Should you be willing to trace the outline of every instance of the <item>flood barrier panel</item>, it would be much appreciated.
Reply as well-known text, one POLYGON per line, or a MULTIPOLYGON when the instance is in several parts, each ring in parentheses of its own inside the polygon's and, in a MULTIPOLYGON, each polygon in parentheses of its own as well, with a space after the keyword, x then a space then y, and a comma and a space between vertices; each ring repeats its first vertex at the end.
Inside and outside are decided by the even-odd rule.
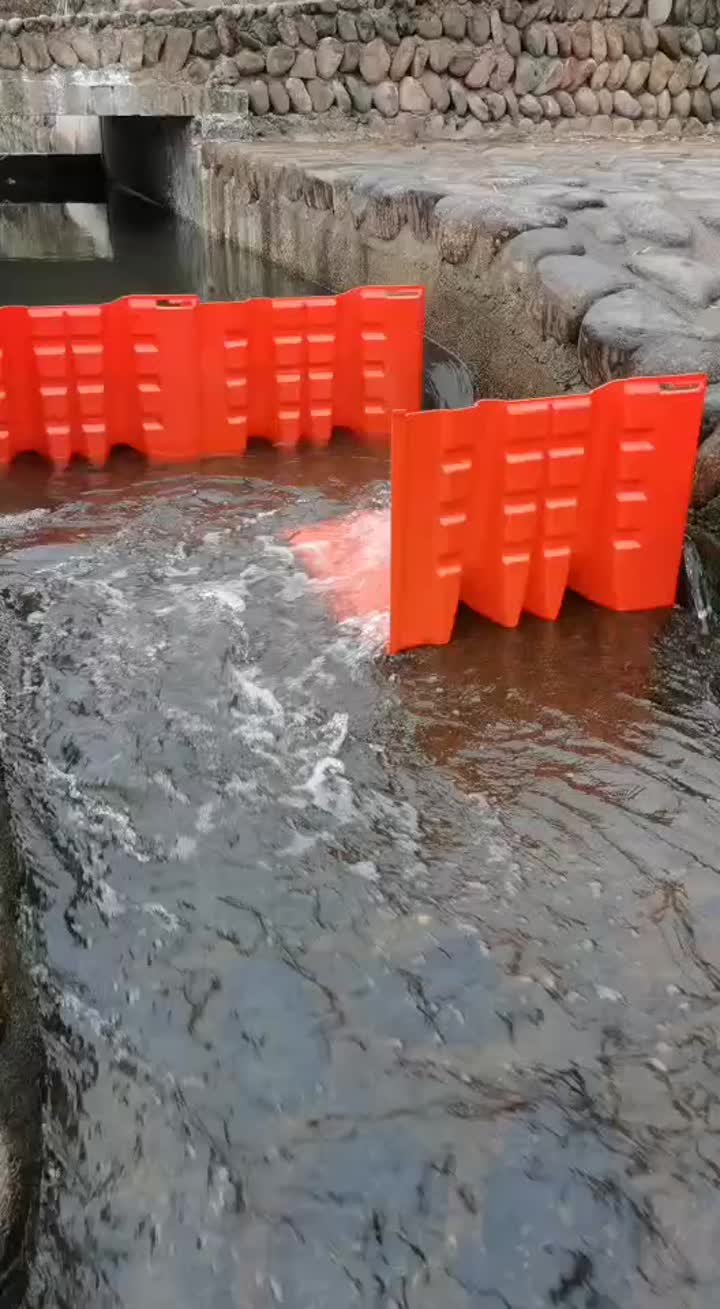
POLYGON ((707 379, 694 376, 617 380, 589 394, 517 401, 484 400, 465 410, 395 414, 392 429, 392 467, 390 652, 449 641, 460 601, 503 626, 515 627, 523 610, 546 619, 556 619, 567 586, 592 601, 621 612, 673 605, 674 601, 707 379))
POLYGON ((100 466, 115 445, 131 445, 153 462, 184 462, 208 456, 242 454, 250 437, 259 436, 279 446, 293 447, 302 439, 322 447, 338 427, 368 438, 388 436, 392 411, 418 408, 421 403, 425 291, 420 287, 360 287, 344 294, 205 304, 194 296, 129 296, 107 305, 0 308, 0 467, 24 452, 38 453, 62 469, 77 455, 100 466))

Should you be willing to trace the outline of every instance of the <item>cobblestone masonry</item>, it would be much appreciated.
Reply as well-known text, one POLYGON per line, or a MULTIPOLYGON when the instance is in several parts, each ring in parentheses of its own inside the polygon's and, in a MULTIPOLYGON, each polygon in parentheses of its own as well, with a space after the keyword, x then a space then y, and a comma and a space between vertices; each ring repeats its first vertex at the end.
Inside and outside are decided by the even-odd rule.
POLYGON ((501 129, 564 131, 577 120, 603 135, 617 119, 627 131, 650 137, 658 132, 702 134, 713 130, 720 113, 720 0, 503 0, 496 6, 456 1, 421 6, 405 0, 375 8, 356 0, 302 0, 298 3, 226 8, 159 8, 146 11, 14 17, 0 21, 0 111, 19 111, 32 80, 101 82, 129 79, 149 87, 152 79, 245 90, 251 118, 262 132, 297 132, 299 118, 318 124, 351 118, 370 130, 399 119, 406 135, 471 139, 501 129))
MULTIPOLYGON (((199 184, 193 206, 202 224, 273 260, 337 288, 365 280, 421 279, 428 288, 430 332, 471 361, 480 393, 513 396, 598 385, 617 376, 699 371, 709 375, 705 435, 720 423, 720 157, 711 142, 660 145, 596 142, 593 150, 578 144, 507 143, 481 147, 356 145, 350 153, 340 145, 244 145, 205 141, 200 150, 199 184)), ((710 441, 698 467, 697 503, 720 491, 720 436, 710 441)))

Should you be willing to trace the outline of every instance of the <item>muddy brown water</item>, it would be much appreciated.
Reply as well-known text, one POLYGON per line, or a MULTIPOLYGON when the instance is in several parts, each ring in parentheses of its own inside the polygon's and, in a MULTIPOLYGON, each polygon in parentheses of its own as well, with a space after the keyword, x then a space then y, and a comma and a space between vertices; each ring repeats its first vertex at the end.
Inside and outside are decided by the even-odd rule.
MULTIPOLYGON (((0 489, 2 748, 17 841, 30 873, 25 928, 45 1023, 49 1061, 45 1186, 30 1309, 355 1309, 546 1309, 707 1309, 718 1304, 720 1212, 720 893, 717 645, 682 611, 620 617, 570 598, 558 624, 527 620, 510 633, 463 613, 452 646, 386 659, 382 619, 341 625, 286 544, 295 527, 388 502, 386 454, 346 442, 322 454, 250 457, 166 473, 120 464, 100 474, 78 469, 46 483, 25 468, 0 489)), ((77 265, 75 278, 91 300, 94 273, 77 265)))

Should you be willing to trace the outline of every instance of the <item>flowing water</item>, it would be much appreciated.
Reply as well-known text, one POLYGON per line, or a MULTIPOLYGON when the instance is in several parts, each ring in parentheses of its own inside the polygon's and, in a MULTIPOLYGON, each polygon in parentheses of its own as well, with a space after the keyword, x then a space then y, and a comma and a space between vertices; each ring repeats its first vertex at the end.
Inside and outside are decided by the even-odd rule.
MULTIPOLYGON (((27 929, 46 1028, 50 1067, 45 1188, 31 1309, 356 1309, 711 1309, 720 1294, 720 1069, 719 692, 717 647, 684 612, 617 616, 570 598, 556 625, 528 619, 514 632, 462 614, 453 645, 388 660, 383 653, 384 616, 338 622, 327 589, 309 578, 288 540, 299 527, 388 504, 384 452, 348 443, 283 459, 265 451, 176 473, 117 467, 100 474, 76 469, 42 487, 31 474, 2 488, 1 657, 3 753, 17 839, 30 873, 27 929)), ((95 266, 75 281, 93 298, 95 266)), ((235 267, 220 247, 213 264, 235 267)))

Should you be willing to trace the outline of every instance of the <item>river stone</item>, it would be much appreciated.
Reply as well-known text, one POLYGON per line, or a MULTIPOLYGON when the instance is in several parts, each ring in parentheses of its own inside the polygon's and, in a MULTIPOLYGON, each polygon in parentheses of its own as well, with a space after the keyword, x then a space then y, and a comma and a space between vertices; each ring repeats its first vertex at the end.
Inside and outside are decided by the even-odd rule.
POLYGON ((45 38, 42 33, 22 31, 18 39, 18 44, 23 63, 31 72, 42 72, 47 70, 51 63, 45 38))
POLYGON ((172 76, 178 74, 184 66, 189 55, 192 43, 192 33, 186 29, 180 28, 170 28, 167 33, 164 50, 160 66, 165 76, 172 76))
POLYGON ((632 64, 624 85, 626 90, 633 95, 637 95, 644 87, 647 81, 650 70, 650 64, 648 60, 643 60, 632 64))
POLYGON ((572 65, 572 79, 567 83, 572 89, 576 89, 581 86, 590 81, 596 69, 595 63, 591 58, 583 61, 572 60, 567 62, 572 65))
POLYGON ((720 86, 720 54, 711 54, 708 58, 708 65, 704 84, 707 90, 711 92, 720 86))
POLYGON ((359 42, 349 42, 345 44, 343 58, 340 69, 341 72, 354 72, 358 69, 360 56, 361 46, 359 42))
POLYGON ((703 53, 702 42, 699 32, 693 28, 681 29, 680 36, 680 45, 683 52, 696 57, 703 53))
POLYGON ((583 320, 579 335, 578 356, 583 377, 588 386, 597 386, 615 377, 629 376, 634 370, 634 356, 638 350, 666 336, 689 333, 689 325, 677 312, 639 289, 632 288, 604 297, 591 306, 583 320))
POLYGON ((692 112, 702 123, 707 124, 712 121, 713 115, 712 105, 708 93, 702 86, 692 91, 692 112))
POLYGON ((425 13, 417 20, 417 29, 418 35, 428 40, 442 36, 442 23, 440 18, 435 14, 425 13))
POLYGON ((532 92, 538 84, 542 76, 542 64, 528 54, 522 54, 517 61, 514 88, 518 96, 532 92))
POLYGON ((539 100, 533 95, 527 94, 519 97, 518 106, 521 114, 526 117, 538 122, 542 119, 543 115, 542 107, 539 100))
POLYGON ((415 38, 404 35, 393 55, 390 68, 390 75, 393 81, 400 81, 408 74, 413 61, 416 47, 415 38))
POLYGON ((95 69, 100 68, 100 57, 97 37, 88 28, 80 28, 70 33, 71 43, 81 62, 90 68, 95 69))
POLYGON ((195 33, 193 47, 196 53, 202 57, 211 58, 216 58, 220 53, 220 43, 217 31, 213 24, 203 24, 195 33))
MULTIPOLYGON (((397 116, 399 109, 399 98, 397 84, 388 80, 375 85, 372 92, 372 100, 375 107, 384 118, 391 118, 397 116)), ((437 76, 432 73, 425 76, 437 76)), ((447 98, 449 104, 449 94, 447 98)))
POLYGON ((640 19, 639 34, 642 45, 643 51, 646 55, 651 56, 658 50, 658 37, 656 28, 646 16, 640 19))
POLYGON ((621 59, 615 62, 610 66, 610 70, 606 84, 609 90, 613 92, 620 89, 624 85, 629 73, 631 69, 631 61, 627 55, 623 55, 621 59))
POLYGON ((614 93, 613 100, 614 111, 622 118, 630 120, 635 120, 642 117, 642 109, 637 99, 626 90, 620 89, 614 93))
POLYGON ((491 74, 489 81, 490 88, 496 91, 502 91, 514 76, 515 70, 515 62, 511 55, 505 50, 501 50, 497 56, 495 66, 491 74))
POLYGON ((468 34, 470 38, 476 46, 481 47, 485 45, 490 37, 490 29, 489 16, 485 10, 478 10, 470 14, 468 34))
POLYGON ((337 28, 338 36, 342 41, 357 40, 357 27, 353 15, 342 11, 338 14, 337 23, 337 28))
POLYGON ((577 113, 577 108, 574 100, 572 96, 568 91, 561 89, 555 92, 555 97, 560 107, 562 115, 569 118, 574 118, 577 113))
POLYGON ((79 62, 77 54, 67 40, 59 34, 50 34, 47 39, 47 45, 49 56, 55 64, 65 69, 71 69, 77 67, 79 62))
MULTIPOLYGON (((542 61, 543 73, 535 88, 536 94, 541 95, 553 92, 561 87, 564 74, 564 68, 563 61, 556 59, 547 59, 542 61)), ((491 78, 491 86, 494 84, 491 78)))
POLYGON ((467 46, 456 51, 451 60, 449 66, 449 72, 454 77, 461 78, 465 78, 475 62, 476 58, 475 50, 467 46))
POLYGON ((124 68, 131 73, 137 72, 142 68, 144 52, 144 33, 142 28, 134 28, 123 32, 122 37, 120 61, 124 68))
POLYGON ((456 264, 466 260, 478 236, 491 240, 495 248, 514 236, 537 227, 564 227, 567 222, 566 215, 555 206, 546 205, 521 193, 484 195, 478 193, 470 197, 448 196, 441 199, 434 209, 434 236, 442 258, 448 262, 456 264))
MULTIPOLYGON (((504 32, 504 39, 505 47, 510 55, 514 58, 518 58, 522 50, 522 46, 519 33, 515 27, 505 27, 504 32)), ((557 54, 557 48, 555 48, 552 53, 557 54)))
POLYGON ((390 14, 386 12, 381 11, 374 15, 374 19, 375 29, 378 35, 385 40, 388 45, 396 47, 399 43, 400 37, 394 17, 390 14))
POLYGON ((216 20, 216 28, 220 44, 221 50, 225 55, 232 56, 236 48, 236 44, 234 26, 225 14, 220 14, 216 20))
POLYGON ((671 110, 671 98, 666 88, 656 98, 658 119, 665 120, 670 116, 671 110))
POLYGON ((359 67, 363 79, 371 85, 378 85, 386 78, 391 66, 391 58, 386 45, 382 40, 377 37, 361 48, 359 67))
POLYGON ((691 109, 691 94, 689 90, 684 90, 672 98, 672 111, 674 115, 683 120, 689 117, 691 109))
POLYGON ((369 112, 372 107, 372 94, 369 87, 357 78, 349 75, 346 79, 346 85, 356 111, 363 113, 369 112))
MULTIPOLYGON (((292 48, 280 43, 268 49, 266 56, 266 66, 268 74, 272 77, 280 77, 291 70, 296 60, 296 51, 292 48)), ((315 72, 313 59, 313 74, 315 72)))
POLYGON ((658 34, 659 52, 664 54, 674 62, 681 57, 682 51, 679 32, 676 27, 666 26, 658 29, 658 34))
POLYGON ((291 76, 285 80, 285 86, 289 99, 293 111, 302 114, 306 114, 312 112, 312 102, 305 85, 300 79, 291 76))
POLYGON ((612 115, 614 107, 614 93, 610 91, 607 87, 602 87, 597 91, 598 105, 599 111, 601 115, 612 115))
MULTIPOLYGON (((145 66, 152 67, 157 65, 161 57, 166 35, 164 29, 154 26, 148 26, 145 30, 143 58, 145 66)), ((227 55, 222 55, 221 59, 231 66, 236 74, 235 65, 227 55)), ((237 76, 232 78, 218 78, 218 80, 237 80, 237 76)), ((101 41, 100 40, 101 63, 103 54, 101 41)))
MULTIPOLYGON (((121 51, 121 35, 118 29, 108 26, 101 31, 98 43, 101 67, 108 67, 119 63, 121 51)), ((161 32, 164 41, 167 35, 167 30, 162 28, 153 30, 161 32)))
POLYGON ((592 45, 589 24, 583 21, 575 25, 572 31, 572 46, 575 57, 580 60, 583 60, 591 57, 592 45))
MULTIPOLYGON (((720 295, 720 272, 711 265, 681 255, 649 252, 636 254, 628 260, 629 266, 636 272, 655 281, 665 290, 697 308, 705 308, 720 295)), ((720 342, 715 347, 720 358, 720 342)))
POLYGON ((611 66, 608 61, 603 61, 595 70, 591 79, 590 84, 591 89, 597 91, 604 87, 607 82, 611 66))
POLYGON ((451 78, 449 85, 449 89, 452 106, 456 114, 463 117, 468 113, 468 94, 462 84, 451 78))
POLYGON ((418 46, 415 51, 411 68, 411 74, 416 80, 420 78, 427 65, 428 59, 428 52, 426 46, 418 46))
POLYGON ((307 81, 307 90, 311 100, 313 110, 317 113, 325 113, 332 106, 334 99, 332 89, 325 80, 314 78, 307 81))
POLYGON ((238 52, 234 61, 239 73, 245 76, 251 76, 265 71, 265 58, 261 52, 242 49, 238 52))
POLYGON ((491 116, 494 121, 498 121, 503 118, 507 110, 507 104, 505 96, 503 93, 492 91, 485 91, 483 96, 488 106, 491 116))
POLYGON ((399 106, 401 111, 420 114, 426 114, 430 112, 431 107, 431 100, 424 87, 415 79, 406 75, 400 83, 399 92, 399 106))
POLYGON ((544 24, 533 23, 528 26, 523 33, 522 40, 523 45, 528 54, 535 57, 540 57, 545 54, 546 46, 546 28, 544 24))
POLYGON ((318 43, 318 37, 317 30, 311 16, 305 13, 299 13, 294 15, 294 19, 298 34, 299 40, 304 44, 312 48, 316 47, 318 43))
POLYGON ((444 11, 442 19, 443 27, 446 35, 455 40, 462 40, 466 33, 467 21, 465 13, 456 5, 450 3, 444 11))
MULTIPOLYGON (((624 51, 630 58, 633 61, 643 58, 646 54, 639 30, 631 29, 625 31, 623 37, 624 51)), ((657 49, 658 41, 657 33, 656 32, 655 49, 657 49)))
POLYGON ((331 83, 335 105, 343 113, 350 114, 352 110, 352 102, 348 92, 341 80, 336 78, 331 83))
POLYGON ((314 50, 308 47, 303 47, 298 50, 292 66, 289 71, 291 76, 304 80, 308 80, 317 76, 316 58, 316 54, 314 50))
POLYGON ((687 245, 692 238, 692 228, 685 218, 668 210, 658 201, 640 193, 617 196, 612 209, 628 234, 661 246, 674 247, 687 245))
POLYGON ((601 63, 607 58, 608 52, 607 41, 603 24, 596 20, 590 23, 591 49, 591 54, 597 63, 601 63))
POLYGON ((269 112, 270 104, 269 94, 267 85, 263 80, 256 79, 250 83, 248 90, 249 102, 252 112, 257 115, 263 115, 269 112))
POLYGON ((539 310, 543 325, 544 334, 562 343, 574 343, 577 339, 582 320, 591 305, 604 296, 630 287, 634 280, 628 272, 614 269, 586 255, 557 254, 542 258, 538 265, 539 310))
POLYGON ((658 94, 665 89, 674 69, 674 64, 662 51, 658 51, 652 58, 648 82, 648 90, 654 94, 658 94))
POLYGON ((277 32, 280 42, 291 47, 297 47, 300 41, 297 25, 290 15, 279 13, 276 20, 277 26, 277 32))
POLYGON ((330 80, 334 78, 339 69, 343 58, 344 48, 341 42, 336 37, 324 37, 319 42, 315 54, 315 61, 317 69, 317 74, 321 79, 330 80))
POLYGON ((15 69, 19 67, 21 62, 21 56, 19 46, 12 36, 5 32, 0 33, 0 68, 5 69, 15 69))
POLYGON ((667 88, 671 96, 675 96, 679 94, 688 87, 694 64, 694 60, 688 56, 685 56, 677 62, 668 81, 667 88))
POLYGON ((284 115, 288 113, 290 109, 290 101, 286 90, 282 82, 275 80, 268 81, 268 93, 272 110, 277 114, 284 115))
POLYGON ((498 10, 493 8, 490 12, 490 21, 491 37, 495 46, 500 49, 504 44, 504 35, 502 21, 498 10))
POLYGON ((704 52, 693 61, 688 83, 688 87, 691 89, 698 87, 704 83, 709 64, 709 58, 704 52))
POLYGON ((211 73, 211 63, 197 56, 193 56, 186 64, 184 70, 184 77, 191 82, 195 84, 202 84, 208 81, 211 73))
POLYGON ((435 73, 428 69, 423 74, 420 80, 422 86, 432 103, 440 112, 444 112, 448 109, 450 101, 449 93, 446 81, 435 73))
POLYGON ((670 17, 672 9, 672 0, 647 0, 647 15, 648 19, 655 27, 659 27, 667 23, 670 17))
POLYGON ((485 98, 480 92, 467 92, 467 106, 470 113, 480 122, 486 122, 490 121, 491 115, 489 107, 485 98))
POLYGON ((717 496, 720 491, 720 428, 716 428, 701 444, 697 453, 694 471, 692 493, 692 504, 694 508, 702 508, 717 496))
POLYGON ((701 31, 701 38, 703 46, 703 50, 709 55, 715 53, 717 46, 717 40, 715 32, 710 28, 703 28, 701 31))
POLYGON ((471 89, 480 89, 484 87, 488 84, 491 74, 495 65, 496 56, 494 51, 488 51, 483 54, 476 60, 465 79, 466 86, 471 89))
POLYGON ((574 96, 576 107, 578 112, 586 116, 591 117, 598 113, 598 99, 596 94, 588 87, 583 86, 576 91, 574 96))
POLYGON ((438 74, 445 73, 449 66, 450 61, 454 54, 455 48, 452 42, 444 37, 430 42, 428 46, 429 60, 429 65, 431 70, 438 74))
POLYGON ((522 233, 508 241, 498 257, 497 265, 506 286, 516 289, 522 289, 527 286, 529 275, 539 262, 549 256, 568 255, 584 255, 584 247, 582 241, 570 235, 566 230, 548 229, 541 228, 522 233))

